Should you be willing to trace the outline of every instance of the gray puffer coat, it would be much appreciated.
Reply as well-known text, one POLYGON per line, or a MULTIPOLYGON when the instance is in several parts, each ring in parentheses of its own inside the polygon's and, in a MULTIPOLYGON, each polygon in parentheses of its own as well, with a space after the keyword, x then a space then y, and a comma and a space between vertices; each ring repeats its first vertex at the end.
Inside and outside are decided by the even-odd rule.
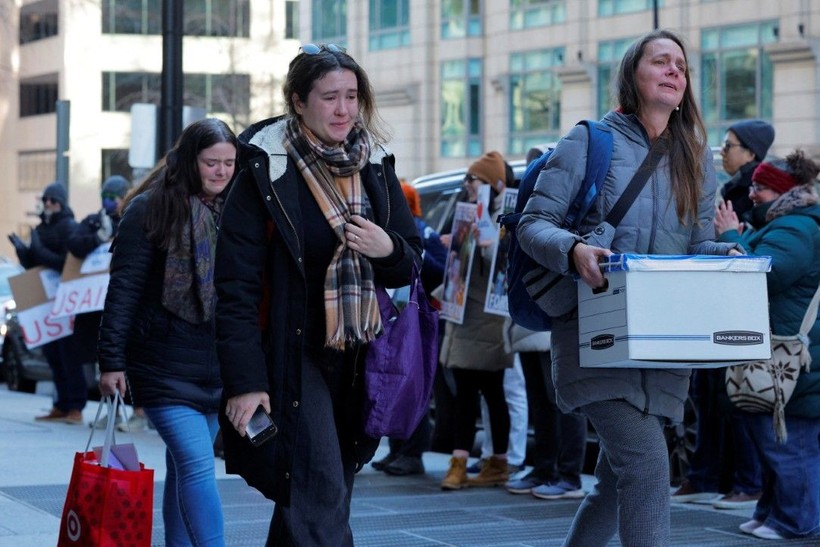
MULTIPOLYGON (((605 400, 626 400, 645 413, 681 421, 683 417, 683 402, 687 396, 690 370, 686 369, 581 368, 579 364, 577 310, 553 321, 552 339, 553 351, 553 374, 560 408, 567 413, 587 404, 605 400)), ((617 228, 611 248, 615 253, 662 254, 713 254, 724 255, 738 245, 715 243, 713 222, 716 182, 710 151, 703 148, 704 177, 697 217, 683 224, 678 221, 670 179, 668 157, 664 157, 617 228)), ((580 236, 559 227, 582 182, 586 167, 588 132, 583 126, 576 126, 559 142, 539 178, 519 224, 517 232, 522 249, 548 269, 566 274, 570 272, 569 251, 580 236)), ((614 140, 610 167, 595 206, 582 224, 580 232, 585 233, 601 222, 628 185, 635 171, 649 151, 650 142, 643 127, 634 115, 610 112, 603 119, 612 129, 614 140)))

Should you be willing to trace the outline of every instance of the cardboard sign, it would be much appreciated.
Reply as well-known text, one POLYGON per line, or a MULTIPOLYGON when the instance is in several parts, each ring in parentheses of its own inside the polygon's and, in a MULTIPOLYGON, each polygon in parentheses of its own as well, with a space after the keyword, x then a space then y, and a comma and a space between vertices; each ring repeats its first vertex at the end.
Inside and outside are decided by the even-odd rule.
POLYGON ((17 318, 23 333, 24 342, 29 350, 47 343, 67 336, 73 333, 73 317, 54 317, 51 313, 54 296, 58 289, 60 275, 57 271, 39 267, 28 270, 16 276, 10 277, 9 281, 17 308, 17 318))
POLYGON ((103 310, 110 276, 108 272, 111 260, 110 243, 104 243, 82 260, 71 254, 67 256, 59 286, 56 293, 51 313, 53 317, 61 317, 103 310))

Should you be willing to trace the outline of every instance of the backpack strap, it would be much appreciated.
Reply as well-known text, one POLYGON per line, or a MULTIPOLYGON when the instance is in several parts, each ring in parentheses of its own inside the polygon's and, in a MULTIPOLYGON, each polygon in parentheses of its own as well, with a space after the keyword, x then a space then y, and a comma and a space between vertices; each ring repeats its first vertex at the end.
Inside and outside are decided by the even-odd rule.
POLYGON ((613 145, 613 138, 610 127, 603 122, 592 120, 582 120, 576 125, 585 125, 588 129, 589 133, 585 176, 578 193, 569 208, 563 226, 572 230, 577 230, 581 222, 589 212, 595 202, 596 198, 602 187, 610 165, 613 145))

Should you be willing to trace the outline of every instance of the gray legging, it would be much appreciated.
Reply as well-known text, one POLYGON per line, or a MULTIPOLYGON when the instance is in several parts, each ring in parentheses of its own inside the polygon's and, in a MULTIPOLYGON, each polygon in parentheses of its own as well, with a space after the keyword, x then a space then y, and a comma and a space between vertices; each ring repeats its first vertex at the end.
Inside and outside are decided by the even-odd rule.
POLYGON ((605 546, 617 531, 623 547, 657 547, 669 545, 670 535, 670 504, 668 456, 661 419, 643 413, 622 399, 591 403, 580 408, 581 412, 586 415, 598 434, 600 451, 595 473, 598 482, 579 507, 564 545, 570 547, 586 547, 605 546))

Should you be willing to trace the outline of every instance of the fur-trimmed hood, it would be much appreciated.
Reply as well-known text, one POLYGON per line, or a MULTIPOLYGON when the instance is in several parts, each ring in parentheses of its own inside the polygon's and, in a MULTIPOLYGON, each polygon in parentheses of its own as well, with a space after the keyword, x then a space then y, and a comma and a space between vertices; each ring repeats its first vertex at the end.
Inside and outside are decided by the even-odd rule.
MULTIPOLYGON (((268 155, 269 161, 269 171, 270 181, 278 180, 285 172, 287 165, 287 152, 284 147, 285 132, 288 116, 283 115, 258 122, 250 126, 239 135, 239 161, 241 166, 249 159, 261 153, 268 155)), ((369 161, 373 164, 379 164, 387 157, 391 157, 389 150, 383 145, 371 142, 371 152, 369 161)))
POLYGON ((817 204, 820 200, 813 184, 797 185, 783 194, 773 201, 767 212, 765 217, 767 222, 790 213, 795 209, 807 207, 817 204))

